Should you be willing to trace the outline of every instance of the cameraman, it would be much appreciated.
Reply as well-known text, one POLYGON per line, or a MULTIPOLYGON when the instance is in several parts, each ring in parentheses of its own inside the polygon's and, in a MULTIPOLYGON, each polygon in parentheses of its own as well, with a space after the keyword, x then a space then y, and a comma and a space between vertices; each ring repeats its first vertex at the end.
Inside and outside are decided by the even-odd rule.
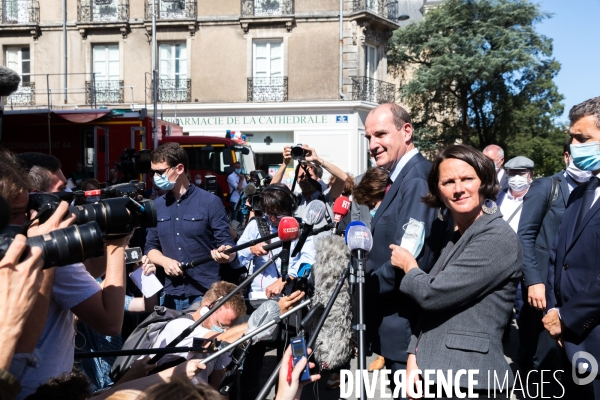
MULTIPOLYGON (((120 332, 123 316, 125 289, 125 255, 124 250, 128 237, 106 241, 107 263, 104 284, 102 288, 81 263, 45 270, 41 289, 32 312, 27 321, 18 345, 16 353, 9 371, 18 378, 23 388, 19 398, 23 398, 34 392, 38 386, 51 378, 72 370, 74 358, 74 331, 73 327, 74 315, 97 331, 107 335, 115 335, 120 332)), ((27 172, 16 162, 10 166, 19 180, 15 180, 12 185, 21 185, 15 196, 16 200, 10 204, 13 210, 11 224, 21 224, 27 221, 29 187, 21 182, 28 182, 27 172)), ((37 221, 33 222, 28 231, 29 236, 40 235, 71 224, 75 217, 62 219, 68 208, 67 202, 62 202, 48 221, 40 226, 37 221)), ((38 171, 45 175, 45 168, 36 168, 34 164, 28 173, 34 174, 38 171)), ((0 180, 12 179, 10 174, 1 174, 0 180)))
MULTIPOLYGON (((304 160, 301 161, 296 169, 297 173, 297 179, 301 192, 298 208, 294 215, 303 218, 306 207, 313 200, 318 199, 330 205, 339 197, 344 189, 345 182, 347 178, 347 174, 336 166, 326 161, 319 157, 314 149, 305 144, 301 146, 304 150, 304 160), (315 171, 315 167, 322 167, 337 179, 328 191, 323 192, 323 187, 318 181, 318 177, 315 171), (307 168, 308 174, 306 173, 304 168, 307 168)), ((292 147, 286 146, 283 152, 283 162, 275 174, 273 178, 272 182, 282 182, 286 169, 292 162, 292 147)))
POLYGON ((179 310, 187 309, 193 302, 201 301, 204 294, 213 283, 221 280, 219 264, 229 262, 235 258, 235 252, 228 256, 214 251, 213 261, 183 272, 180 267, 182 262, 190 262, 211 254, 211 250, 219 247, 228 248, 234 244, 229 227, 229 221, 221 200, 216 196, 190 183, 187 176, 189 163, 187 153, 178 143, 169 142, 161 145, 151 153, 151 166, 155 184, 159 189, 168 190, 167 194, 155 200, 158 223, 156 227, 148 229, 145 251, 151 262, 164 268, 166 274, 164 296, 161 300, 161 306, 179 310))

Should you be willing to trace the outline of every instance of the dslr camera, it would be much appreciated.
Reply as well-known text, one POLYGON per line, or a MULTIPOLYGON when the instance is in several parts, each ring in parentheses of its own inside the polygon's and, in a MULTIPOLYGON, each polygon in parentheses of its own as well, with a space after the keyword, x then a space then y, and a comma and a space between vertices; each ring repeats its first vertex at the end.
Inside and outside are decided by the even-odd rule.
POLYGON ((306 155, 306 150, 302 148, 302 144, 296 144, 298 145, 292 147, 291 150, 291 155, 294 160, 298 161, 302 161, 305 159, 306 155))

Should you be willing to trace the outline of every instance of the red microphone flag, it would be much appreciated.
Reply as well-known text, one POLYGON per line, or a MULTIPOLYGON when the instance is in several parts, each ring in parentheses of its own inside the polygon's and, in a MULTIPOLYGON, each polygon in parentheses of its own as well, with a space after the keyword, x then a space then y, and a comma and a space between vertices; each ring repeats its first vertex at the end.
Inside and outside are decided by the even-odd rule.
POLYGON ((339 223, 348 213, 351 207, 351 203, 348 197, 344 196, 339 196, 335 201, 333 207, 334 221, 339 223))

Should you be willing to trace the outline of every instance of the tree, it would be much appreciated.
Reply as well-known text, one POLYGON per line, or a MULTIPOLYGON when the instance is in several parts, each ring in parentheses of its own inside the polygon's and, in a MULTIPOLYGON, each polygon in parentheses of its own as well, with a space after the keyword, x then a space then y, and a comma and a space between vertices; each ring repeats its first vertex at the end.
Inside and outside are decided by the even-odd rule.
MULTIPOLYGON (((548 138, 551 133, 555 136, 557 127, 553 120, 563 112, 562 99, 553 80, 561 66, 552 57, 552 40, 535 32, 534 25, 550 15, 540 12, 539 6, 526 0, 448 0, 440 6, 431 10, 420 23, 412 24, 395 31, 389 43, 388 64, 390 72, 401 79, 400 98, 410 107, 416 134, 414 139, 423 150, 432 150, 459 141, 481 148, 493 143, 510 150, 511 142, 519 138, 519 144, 536 139, 554 148, 558 140, 548 138)), ((555 155, 559 161, 562 150, 562 144, 555 155)))

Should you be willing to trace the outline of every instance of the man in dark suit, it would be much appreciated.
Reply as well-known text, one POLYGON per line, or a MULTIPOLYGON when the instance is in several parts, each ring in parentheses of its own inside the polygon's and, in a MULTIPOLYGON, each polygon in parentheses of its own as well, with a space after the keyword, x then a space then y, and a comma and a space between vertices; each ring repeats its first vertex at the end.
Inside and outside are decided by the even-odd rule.
POLYGON ((600 399, 600 378, 586 380, 590 373, 595 376, 600 357, 600 257, 596 256, 600 243, 600 193, 600 181, 597 176, 600 172, 600 97, 596 97, 575 106, 569 111, 570 133, 573 140, 570 148, 574 166, 594 173, 588 183, 577 188, 572 193, 551 249, 548 270, 548 286, 546 292, 546 297, 548 312, 542 321, 549 334, 564 346, 564 359, 562 381, 566 392, 565 399, 600 399), (576 370, 588 372, 582 375, 576 370))
POLYGON ((537 179, 532 182, 524 200, 518 232, 524 251, 524 257, 522 291, 523 306, 518 320, 519 332, 519 366, 523 374, 531 370, 556 369, 555 343, 544 330, 541 320, 546 309, 546 292, 545 283, 547 279, 549 252, 564 213, 571 191, 588 181, 590 174, 577 169, 572 163, 569 147, 573 139, 569 138, 564 145, 563 154, 566 168, 552 176, 537 179))
POLYGON ((484 148, 483 153, 485 155, 493 161, 495 165, 498 180, 501 186, 501 190, 505 190, 509 188, 508 181, 508 176, 503 168, 504 160, 504 151, 499 145, 491 144, 484 148))
POLYGON ((436 219, 436 210, 425 205, 420 199, 428 192, 427 177, 432 164, 423 157, 415 147, 412 140, 413 131, 409 114, 400 106, 393 104, 383 104, 371 111, 366 120, 366 137, 369 141, 370 151, 378 166, 391 172, 388 190, 371 223, 373 243, 366 266, 367 277, 366 310, 367 337, 371 346, 371 350, 385 358, 386 367, 394 372, 406 368, 407 350, 411 336, 411 322, 417 322, 418 308, 409 297, 401 294, 398 290, 402 272, 394 268, 381 268, 386 264, 390 264, 391 252, 388 245, 401 243, 404 232, 404 228, 411 218, 424 223, 425 231, 425 244, 416 258, 420 268, 427 272, 432 268, 438 255, 442 241, 440 236, 431 235, 433 222, 443 223, 436 219))

